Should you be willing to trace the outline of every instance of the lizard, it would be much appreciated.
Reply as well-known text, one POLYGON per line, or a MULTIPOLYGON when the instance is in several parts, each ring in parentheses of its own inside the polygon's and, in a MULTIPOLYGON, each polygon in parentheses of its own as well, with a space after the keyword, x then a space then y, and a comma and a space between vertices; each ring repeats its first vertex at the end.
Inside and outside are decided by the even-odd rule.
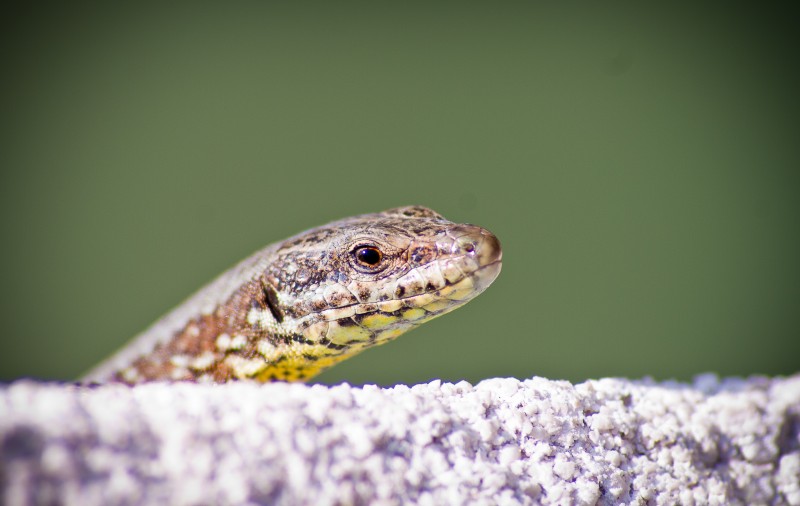
POLYGON ((188 381, 220 383, 233 380, 282 381, 305 381, 327 368, 366 349, 389 342, 405 332, 465 304, 485 290, 501 272, 502 252, 498 239, 489 231, 476 225, 452 223, 433 210, 420 206, 408 206, 347 218, 317 227, 266 247, 240 262, 172 310, 83 378, 87 382, 122 382, 130 385, 150 381, 188 381))

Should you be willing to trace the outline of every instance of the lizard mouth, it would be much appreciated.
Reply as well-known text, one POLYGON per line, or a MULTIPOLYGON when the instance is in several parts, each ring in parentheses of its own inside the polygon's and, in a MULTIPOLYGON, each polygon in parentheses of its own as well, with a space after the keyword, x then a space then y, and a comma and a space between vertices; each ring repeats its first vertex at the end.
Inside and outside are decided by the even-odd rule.
POLYGON ((383 301, 359 303, 353 303, 345 306, 323 310, 319 314, 327 321, 334 321, 360 314, 379 312, 392 313, 403 308, 407 309, 433 307, 438 303, 445 303, 452 304, 454 308, 464 304, 484 291, 499 274, 502 262, 494 262, 474 272, 480 276, 469 276, 439 289, 435 289, 418 294, 383 301))
POLYGON ((341 307, 324 310, 316 314, 316 323, 312 323, 306 330, 306 338, 336 350, 359 349, 368 343, 379 344, 393 339, 406 331, 434 318, 449 312, 467 303, 487 288, 499 274, 502 265, 499 258, 470 272, 461 278, 440 288, 389 300, 361 303, 355 303, 341 307))

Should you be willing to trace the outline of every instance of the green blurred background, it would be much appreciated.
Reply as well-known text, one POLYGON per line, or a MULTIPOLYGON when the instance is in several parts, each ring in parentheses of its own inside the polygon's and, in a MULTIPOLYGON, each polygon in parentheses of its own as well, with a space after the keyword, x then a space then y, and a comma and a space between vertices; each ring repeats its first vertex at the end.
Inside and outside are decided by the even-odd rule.
POLYGON ((800 169, 798 37, 793 15, 762 6, 685 4, 405 3, 227 3, 97 4, 54 2, 5 10, 2 26, 2 92, 0 96, 0 216, 3 340, 0 349, 0 377, 75 378, 227 267, 268 243, 336 218, 408 204, 428 205, 453 220, 480 224, 497 233, 504 246, 504 272, 486 293, 462 309, 324 373, 318 382, 387 383, 536 375, 573 380, 609 376, 687 379, 706 370, 724 375, 789 374, 800 371, 800 169))

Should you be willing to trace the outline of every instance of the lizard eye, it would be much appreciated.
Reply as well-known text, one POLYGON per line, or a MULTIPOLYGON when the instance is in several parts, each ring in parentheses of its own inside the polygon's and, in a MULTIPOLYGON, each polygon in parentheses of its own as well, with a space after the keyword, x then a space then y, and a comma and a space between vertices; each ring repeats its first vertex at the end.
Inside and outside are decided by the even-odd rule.
POLYGON ((357 247, 353 250, 352 254, 358 266, 371 271, 375 270, 381 263, 383 259, 383 253, 377 247, 369 245, 362 245, 357 247))

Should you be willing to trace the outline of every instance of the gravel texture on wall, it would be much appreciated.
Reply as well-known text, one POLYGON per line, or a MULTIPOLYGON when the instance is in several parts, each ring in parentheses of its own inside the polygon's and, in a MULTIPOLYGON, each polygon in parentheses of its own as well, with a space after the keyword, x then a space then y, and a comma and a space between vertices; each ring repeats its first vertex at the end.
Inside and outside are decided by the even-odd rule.
POLYGON ((100 505, 121 504, 223 505, 228 504, 410 504, 772 504, 800 505, 800 374, 789 378, 718 379, 708 374, 688 384, 606 379, 575 384, 544 379, 490 379, 477 384, 440 382, 391 388, 284 384, 233 383, 222 385, 170 384, 80 386, 22 381, 0 387, 0 503, 11 505, 40 504, 100 505))

